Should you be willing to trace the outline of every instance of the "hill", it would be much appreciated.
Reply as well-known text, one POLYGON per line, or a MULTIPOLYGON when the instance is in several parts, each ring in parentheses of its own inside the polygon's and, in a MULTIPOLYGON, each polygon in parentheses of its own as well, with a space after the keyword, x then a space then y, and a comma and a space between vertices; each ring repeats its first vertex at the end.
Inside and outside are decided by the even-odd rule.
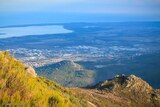
POLYGON ((35 69, 38 74, 38 75, 43 76, 54 81, 55 81, 60 84, 67 87, 84 87, 88 85, 90 85, 95 82, 94 81, 95 72, 91 70, 89 70, 78 64, 72 61, 65 60, 57 63, 56 63, 39 67, 35 69))
POLYGON ((37 107, 68 107, 87 106, 79 101, 76 97, 75 98, 72 94, 68 89, 62 87, 56 83, 47 79, 40 77, 36 76, 33 70, 34 69, 26 68, 26 66, 19 61, 15 59, 14 59, 13 55, 11 58, 8 52, 0 52, 0 106, 14 106, 37 107))
POLYGON ((80 99, 84 99, 84 98, 93 105, 97 107, 159 107, 160 105, 160 98, 159 89, 155 90, 147 83, 140 78, 139 78, 134 75, 126 76, 122 75, 120 76, 118 75, 112 79, 108 80, 107 80, 96 85, 95 86, 81 89, 79 88, 73 88, 72 91, 73 89, 75 93, 74 94, 80 99))

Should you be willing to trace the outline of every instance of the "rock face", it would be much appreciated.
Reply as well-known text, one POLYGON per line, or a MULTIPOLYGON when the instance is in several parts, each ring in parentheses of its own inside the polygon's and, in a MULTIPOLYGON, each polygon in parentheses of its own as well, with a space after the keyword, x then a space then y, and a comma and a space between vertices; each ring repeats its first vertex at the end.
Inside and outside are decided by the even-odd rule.
POLYGON ((133 92, 138 92, 145 93, 149 94, 150 92, 154 91, 152 87, 147 83, 141 79, 135 76, 136 75, 132 75, 128 77, 127 80, 127 86, 126 87, 131 90, 128 91, 133 92))
POLYGON ((37 75, 34 69, 30 66, 27 66, 26 64, 25 69, 25 70, 30 76, 34 77, 38 76, 37 75))
POLYGON ((96 88, 104 90, 113 91, 119 91, 126 90, 126 89, 130 92, 143 92, 150 93, 148 92, 153 91, 153 88, 147 83, 140 78, 136 77, 135 75, 131 75, 127 77, 128 76, 122 75, 120 76, 118 75, 113 78, 114 79, 106 80, 106 81, 96 85, 96 88))

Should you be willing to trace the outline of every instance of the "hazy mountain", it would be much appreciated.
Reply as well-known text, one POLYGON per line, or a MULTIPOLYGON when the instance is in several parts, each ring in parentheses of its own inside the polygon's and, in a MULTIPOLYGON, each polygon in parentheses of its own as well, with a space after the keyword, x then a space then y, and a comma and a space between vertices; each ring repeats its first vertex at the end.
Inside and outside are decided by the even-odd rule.
POLYGON ((47 77, 47 78, 55 81, 64 86, 71 87, 82 87, 86 86, 90 84, 91 85, 94 81, 95 72, 91 70, 89 70, 78 64, 73 62, 74 61, 69 61, 66 60, 56 63, 36 68, 37 73, 41 76, 47 77))

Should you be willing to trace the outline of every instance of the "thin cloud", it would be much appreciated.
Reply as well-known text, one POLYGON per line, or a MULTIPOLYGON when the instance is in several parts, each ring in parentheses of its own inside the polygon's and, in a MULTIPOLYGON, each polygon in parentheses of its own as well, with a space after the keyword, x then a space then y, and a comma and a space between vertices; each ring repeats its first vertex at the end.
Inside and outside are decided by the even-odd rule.
POLYGON ((58 12, 63 13, 67 12, 72 13, 113 13, 132 14, 160 14, 160 0, 111 0, 113 1, 109 0, 1 0, 0 3, 0 12, 45 12, 54 13, 58 12))

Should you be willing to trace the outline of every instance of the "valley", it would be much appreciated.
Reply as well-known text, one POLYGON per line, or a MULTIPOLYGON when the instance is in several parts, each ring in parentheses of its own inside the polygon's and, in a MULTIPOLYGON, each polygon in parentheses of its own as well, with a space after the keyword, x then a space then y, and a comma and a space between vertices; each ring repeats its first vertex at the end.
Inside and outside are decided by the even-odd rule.
MULTIPOLYGON (((72 61, 86 68, 86 69, 94 71, 95 76, 91 77, 95 80, 95 83, 106 80, 115 75, 119 74, 123 74, 127 75, 134 74, 149 82, 149 84, 156 88, 159 84, 160 65, 159 61, 160 57, 159 55, 160 51, 160 22, 123 22, 116 23, 71 23, 57 24, 59 25, 63 25, 64 28, 74 32, 69 33, 57 34, 41 34, 19 37, 6 38, 0 39, 0 50, 4 50, 8 51, 12 54, 18 59, 22 61, 26 64, 35 68, 44 67, 44 68, 48 65, 57 63, 67 60, 72 61)), ((20 27, 29 26, 25 25, 20 27)), ((47 26, 52 25, 51 23, 47 26)), ((39 26, 44 26, 43 24, 39 26)))

